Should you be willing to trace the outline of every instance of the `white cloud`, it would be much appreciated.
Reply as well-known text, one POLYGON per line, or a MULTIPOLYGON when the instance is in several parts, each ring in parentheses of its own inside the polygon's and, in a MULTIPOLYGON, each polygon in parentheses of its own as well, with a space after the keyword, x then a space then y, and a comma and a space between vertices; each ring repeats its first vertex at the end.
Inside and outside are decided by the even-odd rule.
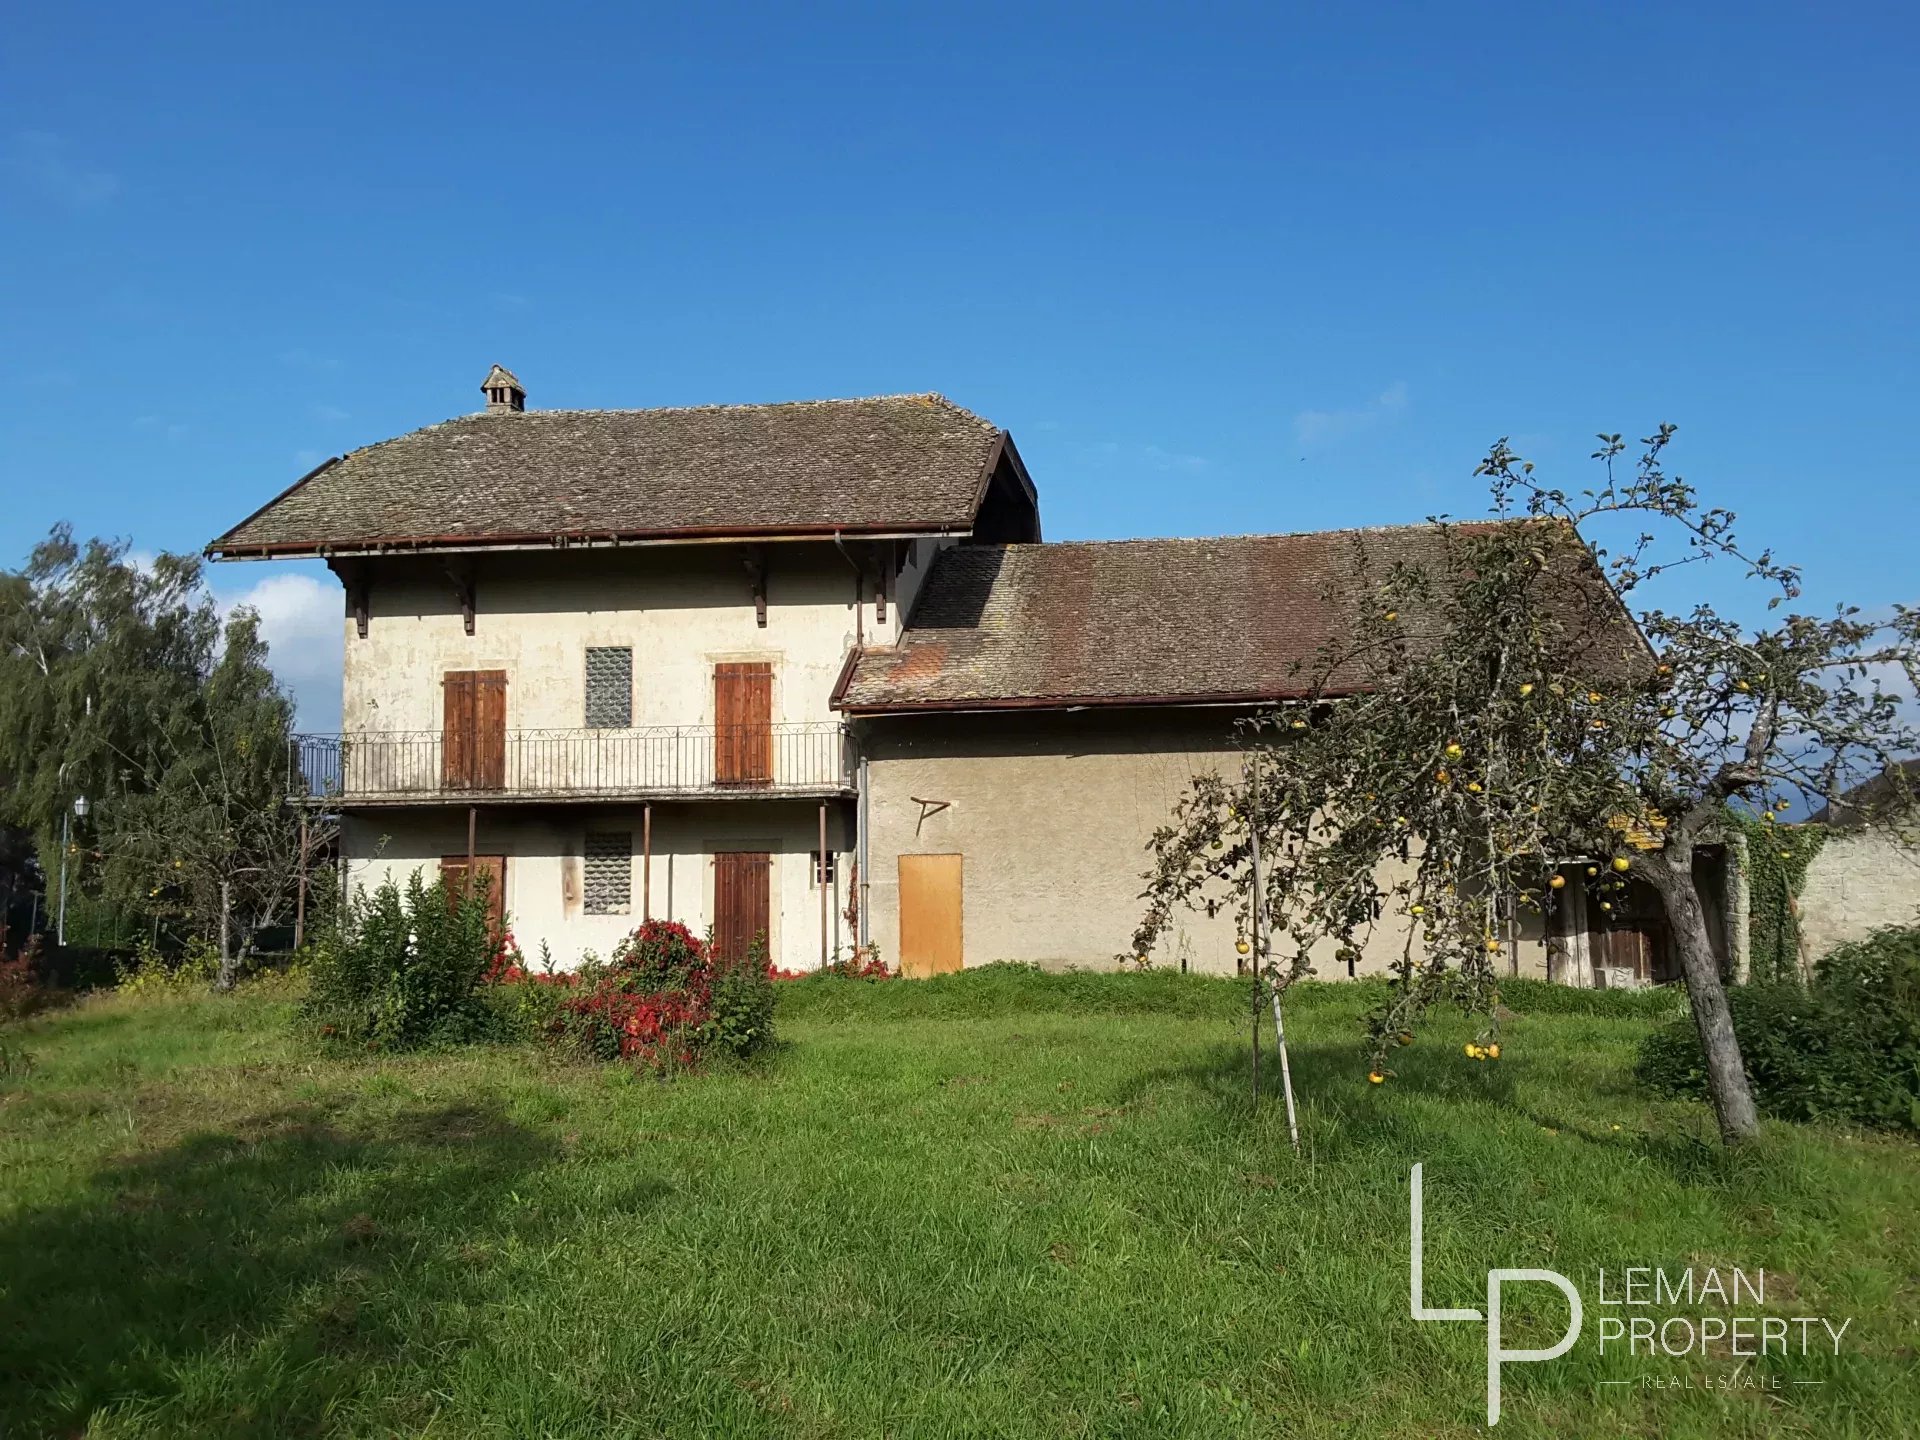
POLYGON ((0 170, 51 201, 71 209, 95 209, 109 202, 120 190, 120 180, 109 171, 92 168, 76 160, 66 139, 43 131, 22 131, 10 136, 0 160, 0 170))
MULTIPOLYGON (((340 729, 344 643, 343 600, 339 586, 331 580, 301 573, 275 573, 267 576, 245 590, 216 592, 224 612, 245 605, 259 613, 262 635, 269 647, 269 662, 277 677, 295 698, 297 726, 303 731, 326 733, 340 729)), ((214 580, 224 580, 226 575, 216 572, 214 580)))
POLYGON ((1396 381, 1371 401, 1356 407, 1339 410, 1302 410, 1294 416, 1296 435, 1302 445, 1311 447, 1329 445, 1396 418, 1406 410, 1409 402, 1408 387, 1404 381, 1396 381))

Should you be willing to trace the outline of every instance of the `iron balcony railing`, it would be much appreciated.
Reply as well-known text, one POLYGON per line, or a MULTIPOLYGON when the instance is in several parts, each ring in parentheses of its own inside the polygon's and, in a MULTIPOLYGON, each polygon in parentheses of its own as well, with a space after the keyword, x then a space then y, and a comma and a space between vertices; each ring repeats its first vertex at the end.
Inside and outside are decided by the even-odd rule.
POLYGON ((297 800, 362 802, 590 797, 819 795, 853 790, 854 758, 846 727, 829 721, 748 726, 709 725, 486 731, 361 732, 294 736, 289 753, 288 790, 297 800))

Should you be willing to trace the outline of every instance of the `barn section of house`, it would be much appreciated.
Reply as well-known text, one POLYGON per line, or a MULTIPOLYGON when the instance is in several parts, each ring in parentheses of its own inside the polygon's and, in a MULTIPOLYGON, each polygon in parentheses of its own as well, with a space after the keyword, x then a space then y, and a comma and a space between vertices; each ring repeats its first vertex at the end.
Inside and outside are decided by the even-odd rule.
MULTIPOLYGON (((1238 774, 1244 761, 1238 721, 1296 695, 1323 645, 1340 643, 1372 588, 1360 571, 1418 558, 1441 538, 1431 525, 1354 532, 962 548, 938 555, 898 641, 865 649, 834 700, 851 717, 867 769, 868 915, 874 938, 912 973, 1010 959, 1055 966, 1107 966, 1132 953, 1151 838, 1196 773, 1238 774)), ((1675 975, 1658 897, 1638 882, 1607 916, 1584 908, 1580 862, 1568 864, 1570 902, 1548 919, 1516 923, 1513 971, 1585 986, 1647 984, 1675 975)), ((1153 963, 1231 974, 1242 921, 1230 911, 1177 913, 1153 963)), ((1381 973, 1401 952, 1410 922, 1383 920, 1353 963, 1315 956, 1321 975, 1381 973)), ((1630 623, 1594 634, 1591 643, 1644 654, 1630 623)), ((1716 941, 1725 952, 1724 904, 1709 904, 1716 941)), ((1710 896, 1719 892, 1717 861, 1703 866, 1710 896)))

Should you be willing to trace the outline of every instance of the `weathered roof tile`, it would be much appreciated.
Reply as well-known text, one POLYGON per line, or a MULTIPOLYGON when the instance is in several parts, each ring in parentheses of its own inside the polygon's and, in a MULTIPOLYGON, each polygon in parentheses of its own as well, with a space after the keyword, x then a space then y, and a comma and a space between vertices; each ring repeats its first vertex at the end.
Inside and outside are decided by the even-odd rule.
POLYGON ((535 543, 559 537, 830 531, 966 531, 1001 436, 995 426, 936 394, 780 404, 621 411, 535 411, 464 416, 358 450, 323 467, 209 545, 209 554, 293 554, 399 545, 535 543))
MULTIPOLYGON (((1310 690, 1324 646, 1344 642, 1362 605, 1377 603, 1378 586, 1396 562, 1437 559, 1446 534, 1438 525, 1298 534, 950 548, 940 554, 897 644, 863 653, 837 699, 846 711, 877 713, 918 709, 1261 701, 1300 695, 1310 690)), ((1631 665, 1646 651, 1618 599, 1595 574, 1575 586, 1597 623, 1587 632, 1631 665)), ((1333 692, 1364 683, 1364 674, 1351 665, 1331 676, 1333 692)), ((1417 637, 1423 617, 1409 615, 1405 624, 1417 637)))

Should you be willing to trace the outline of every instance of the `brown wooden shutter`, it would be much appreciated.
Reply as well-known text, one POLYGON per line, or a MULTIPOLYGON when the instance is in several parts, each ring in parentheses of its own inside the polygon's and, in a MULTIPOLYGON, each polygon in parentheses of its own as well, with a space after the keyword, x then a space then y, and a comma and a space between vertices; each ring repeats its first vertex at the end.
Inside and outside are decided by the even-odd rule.
POLYGON ((443 677, 442 785, 450 789, 499 789, 504 787, 506 762, 506 704, 507 674, 504 670, 447 672, 443 677))
POLYGON ((744 960, 756 938, 766 943, 770 922, 770 882, 771 856, 766 852, 722 852, 715 855, 715 949, 720 958, 730 963, 744 960))
POLYGON ((442 784, 446 789, 472 789, 475 719, 476 671, 446 672, 443 678, 442 784))
POLYGON ((773 671, 767 662, 717 664, 715 668, 715 783, 741 786, 766 785, 772 782, 771 688, 773 671))
POLYGON ((504 670, 476 672, 475 734, 473 768, 473 787, 479 789, 504 789, 506 778, 506 719, 507 675, 504 670))

